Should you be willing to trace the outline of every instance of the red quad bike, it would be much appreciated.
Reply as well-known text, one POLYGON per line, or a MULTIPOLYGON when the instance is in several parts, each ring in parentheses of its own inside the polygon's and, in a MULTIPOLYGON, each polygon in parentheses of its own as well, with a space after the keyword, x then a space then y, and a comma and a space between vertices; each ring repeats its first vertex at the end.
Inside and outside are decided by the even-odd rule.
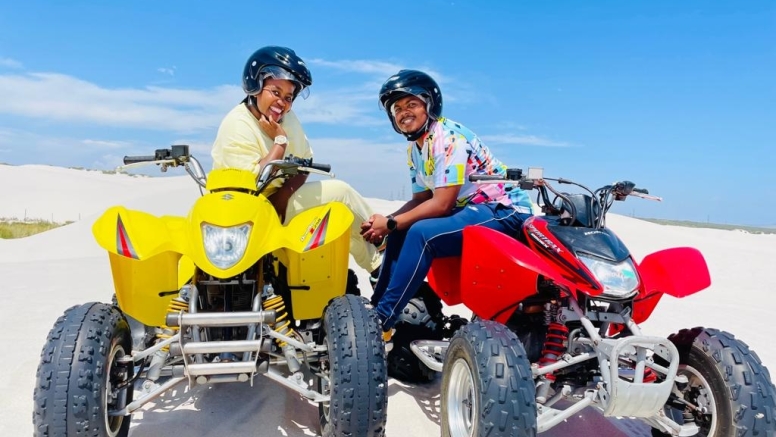
POLYGON ((410 302, 397 324, 394 348, 389 357, 389 371, 399 379, 425 380, 432 371, 442 372, 442 436, 535 436, 578 414, 583 408, 595 407, 606 416, 639 418, 651 426, 653 436, 774 436, 776 432, 776 392, 768 371, 753 350, 729 333, 711 328, 684 329, 665 338, 643 334, 639 324, 647 320, 664 294, 681 299, 707 288, 711 282, 706 262, 698 250, 684 246, 651 253, 638 264, 621 240, 606 225, 604 217, 613 203, 634 196, 660 201, 626 180, 593 191, 571 180, 542 178, 542 169, 529 169, 526 176, 520 169, 510 169, 506 177, 472 176, 473 182, 518 184, 522 189, 537 189, 544 214, 528 219, 517 239, 483 227, 465 228, 461 257, 435 259, 425 288, 410 302), (441 301, 448 305, 464 304, 474 313, 471 321, 441 315, 441 301), (580 186, 586 193, 558 192, 549 182, 580 186))

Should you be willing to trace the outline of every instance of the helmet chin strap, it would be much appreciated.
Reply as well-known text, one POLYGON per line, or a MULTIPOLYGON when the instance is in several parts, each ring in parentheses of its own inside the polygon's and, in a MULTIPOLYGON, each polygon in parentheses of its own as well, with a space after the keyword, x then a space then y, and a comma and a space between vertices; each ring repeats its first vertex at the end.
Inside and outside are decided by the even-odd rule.
MULTIPOLYGON (((430 109, 431 105, 429 99, 422 95, 412 95, 422 100, 426 105, 426 109, 427 117, 426 121, 423 126, 414 132, 406 133, 402 132, 402 133, 408 141, 416 141, 428 132, 432 119, 436 120, 436 117, 432 117, 430 109)), ((391 114, 391 110, 388 110, 390 116, 397 128, 395 117, 391 114)), ((395 105, 396 101, 391 104, 391 109, 395 105)))
POLYGON ((427 117, 427 119, 423 126, 419 129, 413 132, 407 133, 402 133, 408 141, 415 141, 417 140, 427 133, 431 123, 432 117, 427 117))
MULTIPOLYGON (((270 117, 265 114, 262 113, 257 104, 257 101, 255 95, 248 95, 245 100, 246 105, 249 107, 254 107, 258 113, 262 116, 267 117, 265 118, 270 119, 270 117)), ((283 119, 282 115, 277 121, 277 123, 282 123, 283 119)))

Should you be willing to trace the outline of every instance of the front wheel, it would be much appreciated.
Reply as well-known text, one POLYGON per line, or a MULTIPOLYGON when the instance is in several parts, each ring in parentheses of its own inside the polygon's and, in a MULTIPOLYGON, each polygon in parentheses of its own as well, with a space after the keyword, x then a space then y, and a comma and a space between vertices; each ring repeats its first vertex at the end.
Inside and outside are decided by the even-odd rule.
POLYGON ((127 383, 129 372, 118 360, 130 354, 132 345, 129 325, 124 316, 113 306, 101 303, 90 303, 69 308, 55 323, 49 334, 41 354, 41 360, 37 370, 34 394, 34 436, 39 437, 51 437, 77 435, 100 437, 126 437, 129 431, 130 417, 112 415, 132 401, 132 385, 127 383))
POLYGON ((528 358, 522 345, 514 333, 501 324, 493 321, 479 320, 464 326, 454 334, 445 357, 443 374, 441 407, 442 421, 441 429, 443 437, 493 437, 498 436, 535 437, 537 433, 537 409, 535 399, 535 387, 528 358))
MULTIPOLYGON (((684 400, 691 405, 682 410, 667 405, 666 412, 682 423, 681 417, 694 421, 699 428, 698 436, 713 437, 773 435, 776 430, 776 392, 768 371, 754 351, 731 334, 714 329, 696 328, 682 330, 668 337, 677 347, 680 353, 680 363, 678 374, 686 376, 689 383, 680 387, 684 400)), ((653 436, 667 435, 653 428, 653 436)))
POLYGON ((328 378, 319 378, 319 386, 324 394, 330 395, 330 401, 319 405, 321 428, 323 437, 357 436, 384 437, 387 414, 387 376, 385 360, 385 349, 377 316, 375 312, 365 306, 365 299, 351 295, 336 297, 326 309, 324 316, 324 343, 327 347, 328 357, 324 362, 328 378))

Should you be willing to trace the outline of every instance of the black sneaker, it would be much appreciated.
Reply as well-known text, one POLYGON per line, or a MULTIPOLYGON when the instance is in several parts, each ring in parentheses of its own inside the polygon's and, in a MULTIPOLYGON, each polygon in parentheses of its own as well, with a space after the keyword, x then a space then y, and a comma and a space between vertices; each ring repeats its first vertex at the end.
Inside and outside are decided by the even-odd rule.
POLYGON ((352 269, 348 269, 348 275, 346 289, 346 294, 354 295, 357 296, 361 296, 360 288, 358 286, 358 279, 356 273, 352 269))

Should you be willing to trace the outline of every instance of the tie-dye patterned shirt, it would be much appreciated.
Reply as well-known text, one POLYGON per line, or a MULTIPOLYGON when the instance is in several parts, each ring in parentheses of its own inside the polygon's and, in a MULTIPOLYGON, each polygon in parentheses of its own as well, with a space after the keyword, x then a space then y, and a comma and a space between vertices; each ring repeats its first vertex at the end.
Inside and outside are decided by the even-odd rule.
POLYGON ((408 162, 410 169, 413 193, 433 190, 437 187, 462 186, 455 206, 462 206, 472 203, 499 202, 507 206, 512 205, 521 212, 531 213, 531 203, 526 193, 516 186, 506 186, 502 184, 474 184, 468 180, 470 174, 505 175, 507 167, 493 156, 489 150, 472 131, 457 122, 441 117, 432 127, 429 133, 423 141, 423 146, 419 149, 414 141, 408 144, 408 162))

